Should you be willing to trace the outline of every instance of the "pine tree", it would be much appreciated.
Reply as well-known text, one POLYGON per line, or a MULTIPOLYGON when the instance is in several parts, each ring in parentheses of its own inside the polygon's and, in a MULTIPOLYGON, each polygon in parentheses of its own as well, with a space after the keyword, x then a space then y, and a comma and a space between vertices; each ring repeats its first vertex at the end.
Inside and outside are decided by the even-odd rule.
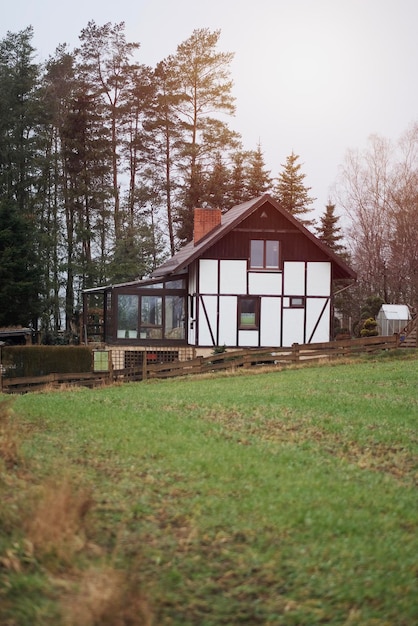
POLYGON ((156 190, 156 194, 159 199, 159 203, 164 209, 171 255, 174 255, 176 248, 175 225, 174 218, 179 185, 175 172, 182 143, 182 126, 178 109, 182 97, 178 87, 177 75, 174 68, 175 62, 172 56, 164 61, 160 62, 154 70, 153 83, 155 90, 154 99, 151 105, 151 114, 146 122, 146 127, 152 136, 151 147, 152 153, 150 157, 152 164, 152 187, 156 190))
POLYGON ((309 207, 317 199, 308 195, 311 188, 304 185, 304 180, 306 176, 301 170, 301 164, 297 162, 300 157, 293 152, 286 159, 286 163, 282 165, 283 169, 280 173, 277 179, 277 183, 274 190, 275 195, 282 206, 286 210, 301 221, 306 226, 312 226, 315 220, 305 219, 306 214, 313 209, 309 207))
POLYGON ((97 26, 94 21, 90 21, 86 28, 82 30, 80 36, 81 46, 78 52, 80 63, 79 67, 82 79, 88 87, 90 94, 95 93, 96 107, 100 106, 101 122, 108 129, 107 140, 109 142, 111 179, 113 202, 114 231, 116 239, 120 236, 121 218, 119 169, 121 139, 120 135, 125 121, 123 114, 130 85, 131 71, 130 58, 139 47, 139 43, 127 43, 124 32, 125 26, 123 22, 116 24, 107 23, 103 26, 97 26))
POLYGON ((225 122, 215 116, 233 114, 235 110, 229 67, 233 57, 232 53, 223 53, 216 50, 220 35, 220 30, 211 32, 207 29, 197 29, 192 33, 191 37, 178 46, 176 54, 170 61, 170 67, 178 87, 178 102, 176 109, 181 122, 182 136, 178 163, 182 174, 183 202, 177 216, 178 225, 177 236, 182 242, 191 241, 193 233, 193 209, 206 201, 204 194, 204 184, 207 179, 207 164, 219 150, 225 151, 237 146, 237 134, 230 130, 225 122))

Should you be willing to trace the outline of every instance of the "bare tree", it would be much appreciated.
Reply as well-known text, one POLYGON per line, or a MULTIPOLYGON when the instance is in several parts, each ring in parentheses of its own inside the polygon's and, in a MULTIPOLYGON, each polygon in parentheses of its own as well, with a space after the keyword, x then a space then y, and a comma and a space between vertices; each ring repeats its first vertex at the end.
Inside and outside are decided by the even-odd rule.
POLYGON ((390 199, 389 216, 391 229, 389 237, 391 252, 390 275, 394 293, 394 299, 405 302, 416 308, 418 301, 418 164, 418 124, 414 124, 404 133, 399 142, 399 157, 394 168, 390 199))
POLYGON ((379 295, 388 303, 391 297, 388 281, 388 267, 391 257, 388 236, 390 225, 389 213, 391 173, 391 156, 392 150, 390 142, 375 135, 370 137, 368 149, 363 152, 351 150, 347 152, 341 173, 338 188, 339 202, 344 209, 351 223, 348 232, 352 260, 358 273, 358 280, 365 283, 369 293, 379 295))

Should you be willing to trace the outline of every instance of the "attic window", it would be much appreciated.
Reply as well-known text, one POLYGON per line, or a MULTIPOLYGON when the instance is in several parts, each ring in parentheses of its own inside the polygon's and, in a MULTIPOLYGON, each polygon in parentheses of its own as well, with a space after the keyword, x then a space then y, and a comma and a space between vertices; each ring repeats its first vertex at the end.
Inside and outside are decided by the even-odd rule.
POLYGON ((271 240, 251 240, 250 245, 250 269, 279 269, 279 241, 271 240))

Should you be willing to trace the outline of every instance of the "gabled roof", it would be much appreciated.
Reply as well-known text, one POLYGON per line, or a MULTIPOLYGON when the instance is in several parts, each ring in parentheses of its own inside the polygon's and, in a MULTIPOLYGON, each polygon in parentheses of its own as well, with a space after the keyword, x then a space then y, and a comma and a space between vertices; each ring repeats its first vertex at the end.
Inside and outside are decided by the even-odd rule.
POLYGON ((338 268, 342 278, 356 278, 356 273, 337 255, 306 228, 294 216, 289 213, 274 199, 268 193, 257 198, 235 206, 222 215, 221 225, 217 227, 195 245, 193 240, 183 247, 170 259, 154 270, 151 276, 155 278, 177 273, 184 269, 244 220, 267 202, 286 218, 295 228, 301 232, 319 247, 334 265, 338 268))

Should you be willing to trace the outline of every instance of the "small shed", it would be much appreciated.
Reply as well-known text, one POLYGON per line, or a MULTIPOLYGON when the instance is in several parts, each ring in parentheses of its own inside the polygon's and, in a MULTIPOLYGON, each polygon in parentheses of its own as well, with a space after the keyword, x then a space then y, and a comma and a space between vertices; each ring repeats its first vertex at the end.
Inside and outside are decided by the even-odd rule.
POLYGON ((6 345, 27 345, 32 343, 32 329, 24 327, 16 326, 18 327, 4 327, 0 328, 0 340, 1 344, 6 345))
POLYGON ((376 318, 380 335, 385 336, 389 336, 402 331, 408 323, 411 318, 408 306, 407 305, 393 304, 383 304, 380 309, 376 318))

